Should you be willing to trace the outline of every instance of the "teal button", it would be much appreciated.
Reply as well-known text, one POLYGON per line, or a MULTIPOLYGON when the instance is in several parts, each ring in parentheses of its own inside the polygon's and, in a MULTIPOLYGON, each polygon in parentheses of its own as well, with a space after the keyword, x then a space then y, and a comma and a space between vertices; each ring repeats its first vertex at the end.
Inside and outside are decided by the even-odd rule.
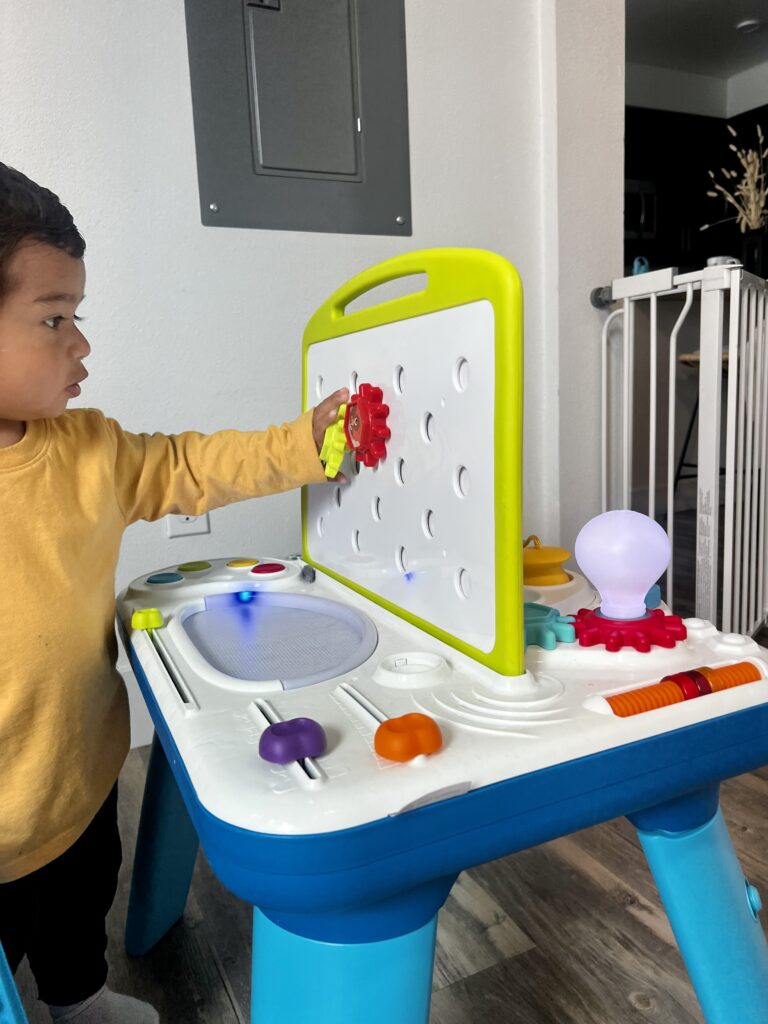
POLYGON ((146 580, 147 584, 157 585, 160 584, 171 584, 183 580, 184 577, 178 572, 155 573, 146 580))

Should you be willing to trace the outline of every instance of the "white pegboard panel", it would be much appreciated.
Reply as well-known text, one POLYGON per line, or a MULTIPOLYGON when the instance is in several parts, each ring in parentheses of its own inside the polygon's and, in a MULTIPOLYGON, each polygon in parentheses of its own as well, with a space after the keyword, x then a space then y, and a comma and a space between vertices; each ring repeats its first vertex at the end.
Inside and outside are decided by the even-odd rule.
POLYGON ((384 401, 390 408, 387 456, 376 469, 354 468, 348 455, 342 468, 351 481, 347 486, 321 485, 309 488, 306 510, 307 548, 312 561, 478 649, 490 652, 495 642, 494 448, 494 311, 491 302, 484 300, 379 326, 311 345, 307 358, 307 405, 312 405, 345 384, 353 390, 365 382, 382 388, 384 401))

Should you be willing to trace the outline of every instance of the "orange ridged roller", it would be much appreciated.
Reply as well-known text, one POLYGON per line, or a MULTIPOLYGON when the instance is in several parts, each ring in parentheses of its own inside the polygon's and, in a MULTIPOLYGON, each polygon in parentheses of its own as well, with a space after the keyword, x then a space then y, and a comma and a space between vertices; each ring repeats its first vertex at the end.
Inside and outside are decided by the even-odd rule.
POLYGON ((629 717, 643 712, 653 710, 684 701, 683 691, 672 681, 664 681, 631 691, 611 696, 606 698, 614 713, 620 717, 629 717))
POLYGON ((759 668, 753 663, 745 661, 714 669, 706 666, 665 677, 661 682, 605 698, 618 717, 627 717, 706 695, 706 682, 711 688, 711 692, 717 692, 760 680, 763 676, 759 668))
POLYGON ((757 666, 747 661, 714 669, 707 666, 703 666, 696 670, 708 679, 712 687, 713 692, 717 692, 759 680, 763 677, 757 666))

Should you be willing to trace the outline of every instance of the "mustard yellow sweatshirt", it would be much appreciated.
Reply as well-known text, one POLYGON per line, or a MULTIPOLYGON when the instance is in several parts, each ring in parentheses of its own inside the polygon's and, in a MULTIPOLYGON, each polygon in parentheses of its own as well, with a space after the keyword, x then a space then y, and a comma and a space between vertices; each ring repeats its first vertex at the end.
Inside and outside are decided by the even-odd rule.
POLYGON ((126 526, 139 519, 154 520, 169 513, 197 514, 249 497, 278 492, 324 479, 311 429, 311 411, 292 423, 259 432, 222 431, 208 436, 190 432, 172 436, 127 433, 97 410, 72 410, 55 419, 30 422, 21 442, 0 450, 0 857, 0 884, 24 876, 60 856, 83 832, 114 785, 130 744, 126 693, 116 667, 114 575, 121 538, 126 526))

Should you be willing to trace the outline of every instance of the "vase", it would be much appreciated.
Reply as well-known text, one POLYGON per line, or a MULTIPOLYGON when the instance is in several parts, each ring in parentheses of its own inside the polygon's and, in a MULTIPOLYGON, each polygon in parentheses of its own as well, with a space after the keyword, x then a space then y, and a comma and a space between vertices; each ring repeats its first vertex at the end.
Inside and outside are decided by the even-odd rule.
POLYGON ((764 278, 768 277, 768 233, 765 227, 748 231, 742 235, 742 262, 745 269, 759 277, 764 278))

